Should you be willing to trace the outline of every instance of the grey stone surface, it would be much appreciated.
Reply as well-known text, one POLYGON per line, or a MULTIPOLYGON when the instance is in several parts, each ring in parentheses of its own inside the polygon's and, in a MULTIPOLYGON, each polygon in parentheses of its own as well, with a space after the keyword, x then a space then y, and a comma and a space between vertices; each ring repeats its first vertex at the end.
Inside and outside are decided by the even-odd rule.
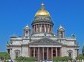
POLYGON ((34 42, 29 43, 29 45, 62 45, 62 43, 60 43, 57 41, 51 40, 53 39, 46 38, 42 38, 42 39, 34 41, 34 42))

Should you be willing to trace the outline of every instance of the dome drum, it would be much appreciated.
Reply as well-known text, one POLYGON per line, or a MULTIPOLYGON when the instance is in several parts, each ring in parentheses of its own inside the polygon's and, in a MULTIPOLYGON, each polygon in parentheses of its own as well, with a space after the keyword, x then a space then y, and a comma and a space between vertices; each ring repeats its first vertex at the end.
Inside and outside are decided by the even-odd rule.
POLYGON ((47 16, 37 16, 34 18, 34 22, 33 20, 32 25, 36 23, 49 23, 53 25, 54 25, 51 19, 51 17, 47 16))

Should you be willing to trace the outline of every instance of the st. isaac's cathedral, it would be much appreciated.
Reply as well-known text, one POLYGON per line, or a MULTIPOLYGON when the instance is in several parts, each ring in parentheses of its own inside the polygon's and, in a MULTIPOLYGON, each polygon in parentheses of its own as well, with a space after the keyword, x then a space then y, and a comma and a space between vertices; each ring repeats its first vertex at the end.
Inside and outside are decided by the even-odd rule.
POLYGON ((10 39, 9 43, 7 45, 7 49, 9 54, 10 52, 10 56, 12 60, 16 58, 17 57, 21 56, 26 57, 33 57, 37 59, 38 60, 51 60, 55 57, 61 56, 59 57, 68 56, 74 59, 77 57, 78 53, 79 46, 78 45, 76 41, 76 37, 73 35, 70 36, 72 37, 66 37, 65 34, 65 28, 64 30, 63 26, 60 25, 57 30, 57 34, 55 35, 52 30, 53 30, 54 23, 53 22, 49 12, 46 9, 44 5, 45 4, 41 4, 41 8, 37 11, 33 20, 31 24, 32 28, 31 30, 30 28, 27 24, 27 27, 26 25, 23 31, 24 32, 22 36, 21 37, 17 36, 11 36, 10 39))

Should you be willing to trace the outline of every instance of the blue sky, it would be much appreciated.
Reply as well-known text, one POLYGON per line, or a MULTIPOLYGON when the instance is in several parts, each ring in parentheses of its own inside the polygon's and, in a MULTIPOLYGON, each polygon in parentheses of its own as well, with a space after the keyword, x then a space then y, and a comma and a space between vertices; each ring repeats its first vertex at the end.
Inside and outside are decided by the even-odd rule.
POLYGON ((79 43, 80 47, 80 52, 81 50, 81 49, 84 44, 84 0, 0 0, 0 51, 6 51, 6 45, 7 41, 9 41, 11 35, 15 34, 19 36, 21 36, 23 33, 23 28, 28 24, 31 28, 31 23, 33 20, 35 14, 40 7, 40 5, 43 1, 45 5, 47 10, 50 12, 52 19, 54 23, 53 31, 56 35, 57 31, 57 29, 59 25, 63 25, 66 31, 66 36, 70 37, 72 33, 73 34, 74 33, 75 34, 77 38, 77 42, 79 43))

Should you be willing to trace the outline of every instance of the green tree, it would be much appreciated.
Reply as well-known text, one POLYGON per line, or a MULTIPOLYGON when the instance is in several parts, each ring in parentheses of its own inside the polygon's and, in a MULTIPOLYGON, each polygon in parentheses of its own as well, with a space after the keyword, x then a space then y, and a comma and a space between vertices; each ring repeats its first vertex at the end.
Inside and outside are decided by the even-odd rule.
POLYGON ((6 62, 6 60, 10 59, 10 55, 6 52, 0 52, 0 59, 3 60, 5 61, 3 62, 6 62))
POLYGON ((84 47, 83 45, 82 52, 83 57, 84 55, 84 47))

